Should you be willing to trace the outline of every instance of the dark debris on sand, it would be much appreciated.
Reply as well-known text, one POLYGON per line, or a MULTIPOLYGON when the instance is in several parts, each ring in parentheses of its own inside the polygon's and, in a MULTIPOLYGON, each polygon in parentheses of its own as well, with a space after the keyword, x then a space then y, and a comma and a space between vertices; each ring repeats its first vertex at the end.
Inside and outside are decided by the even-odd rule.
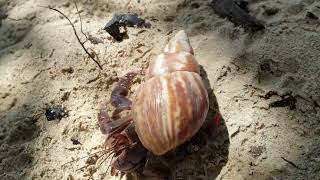
POLYGON ((151 26, 147 23, 146 23, 144 19, 140 18, 139 18, 137 14, 120 14, 118 15, 114 15, 114 17, 105 25, 104 30, 108 32, 114 39, 118 41, 122 41, 126 35, 126 32, 121 32, 121 27, 125 28, 128 27, 139 27, 139 28, 151 26))

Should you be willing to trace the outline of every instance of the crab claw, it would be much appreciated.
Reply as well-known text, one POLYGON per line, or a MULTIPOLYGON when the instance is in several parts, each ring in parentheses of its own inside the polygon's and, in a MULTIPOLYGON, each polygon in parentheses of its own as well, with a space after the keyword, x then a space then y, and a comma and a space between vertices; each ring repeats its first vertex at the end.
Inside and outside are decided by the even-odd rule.
POLYGON ((137 169, 143 165, 146 157, 147 151, 142 145, 141 143, 138 143, 126 149, 125 149, 117 156, 115 161, 114 161, 112 166, 116 169, 121 171, 124 172, 131 172, 137 169))

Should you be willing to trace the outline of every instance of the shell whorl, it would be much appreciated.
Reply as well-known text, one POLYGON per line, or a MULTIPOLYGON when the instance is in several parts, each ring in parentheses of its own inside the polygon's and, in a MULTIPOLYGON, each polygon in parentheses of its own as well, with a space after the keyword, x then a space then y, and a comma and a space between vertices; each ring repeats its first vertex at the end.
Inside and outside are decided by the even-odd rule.
POLYGON ((144 86, 138 94, 137 99, 134 103, 133 108, 136 130, 140 140, 145 147, 157 155, 163 154, 185 142, 191 138, 201 127, 206 117, 208 109, 208 96, 205 88, 203 85, 201 77, 196 73, 184 71, 171 72, 164 75, 150 79, 144 86))
POLYGON ((206 89, 199 74, 199 66, 193 55, 193 51, 187 36, 184 31, 179 31, 175 37, 170 41, 164 50, 164 52, 151 62, 147 72, 148 80, 142 86, 138 92, 132 108, 136 131, 143 146, 156 155, 161 155, 184 143, 197 133, 205 120, 209 107, 209 101, 206 89))

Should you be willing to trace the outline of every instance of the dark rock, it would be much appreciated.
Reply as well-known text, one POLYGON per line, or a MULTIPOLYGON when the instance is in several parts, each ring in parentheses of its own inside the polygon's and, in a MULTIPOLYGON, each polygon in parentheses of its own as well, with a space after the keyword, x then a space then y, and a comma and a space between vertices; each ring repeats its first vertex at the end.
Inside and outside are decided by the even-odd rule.
POLYGON ((318 17, 314 14, 315 13, 310 12, 307 12, 306 17, 313 20, 317 20, 320 18, 318 17))
POLYGON ((144 19, 138 17, 137 14, 121 14, 119 15, 114 15, 114 17, 108 22, 104 28, 104 30, 108 32, 112 37, 118 41, 122 41, 127 34, 125 33, 127 32, 121 32, 120 29, 122 27, 143 27, 147 27, 148 25, 145 21, 144 19))
POLYGON ((48 107, 46 110, 45 115, 48 121, 57 120, 61 120, 62 118, 67 116, 67 113, 65 109, 62 105, 55 105, 48 107))

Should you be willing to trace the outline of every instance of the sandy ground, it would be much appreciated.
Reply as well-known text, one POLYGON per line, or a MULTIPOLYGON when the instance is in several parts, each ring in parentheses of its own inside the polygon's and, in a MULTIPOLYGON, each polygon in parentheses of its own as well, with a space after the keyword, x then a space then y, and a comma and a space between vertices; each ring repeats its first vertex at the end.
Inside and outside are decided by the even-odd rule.
MULTIPOLYGON (((84 33, 99 39, 100 43, 88 41, 86 46, 95 50, 105 70, 100 71, 93 62, 89 60, 78 43, 69 24, 57 13, 39 6, 52 6, 61 10, 75 22, 77 29, 80 24, 72 1, 34 0, 0 0, 0 6, 0 95, 0 179, 88 179, 91 173, 94 179, 102 179, 107 169, 108 160, 97 168, 97 164, 80 169, 86 165, 88 157, 63 165, 70 161, 102 150, 104 138, 100 131, 96 120, 99 104, 107 99, 119 76, 131 70, 144 69, 148 66, 148 62, 156 56, 170 37, 183 28, 188 34, 195 51, 196 58, 205 70, 212 89, 216 97, 220 112, 224 120, 221 125, 220 132, 212 143, 173 168, 172 179, 320 179, 320 80, 320 26, 320 2, 316 0, 249 0, 250 13, 265 23, 266 31, 253 34, 245 32, 225 19, 219 18, 211 9, 207 0, 160 0, 121 1, 115 0, 102 1, 80 0, 78 4, 83 20, 84 33), (152 24, 150 29, 127 28, 129 37, 120 43, 114 41, 102 28, 113 15, 122 12, 136 12, 152 24), (59 121, 47 121, 43 110, 50 104, 63 104, 69 112, 69 116, 59 121), (296 100, 296 108, 292 110, 288 107, 269 108, 270 103, 281 99, 281 95, 291 93, 296 100), (269 98, 264 96, 270 91, 279 93, 269 98), (318 19, 307 18, 307 12, 312 12, 318 19), (71 138, 79 140, 81 145, 73 145, 71 138), (6 13, 9 17, 1 16, 6 13)), ((132 87, 131 97, 136 87, 145 80, 141 76, 132 87)), ((107 173, 103 179, 119 178, 112 177, 107 173)))

